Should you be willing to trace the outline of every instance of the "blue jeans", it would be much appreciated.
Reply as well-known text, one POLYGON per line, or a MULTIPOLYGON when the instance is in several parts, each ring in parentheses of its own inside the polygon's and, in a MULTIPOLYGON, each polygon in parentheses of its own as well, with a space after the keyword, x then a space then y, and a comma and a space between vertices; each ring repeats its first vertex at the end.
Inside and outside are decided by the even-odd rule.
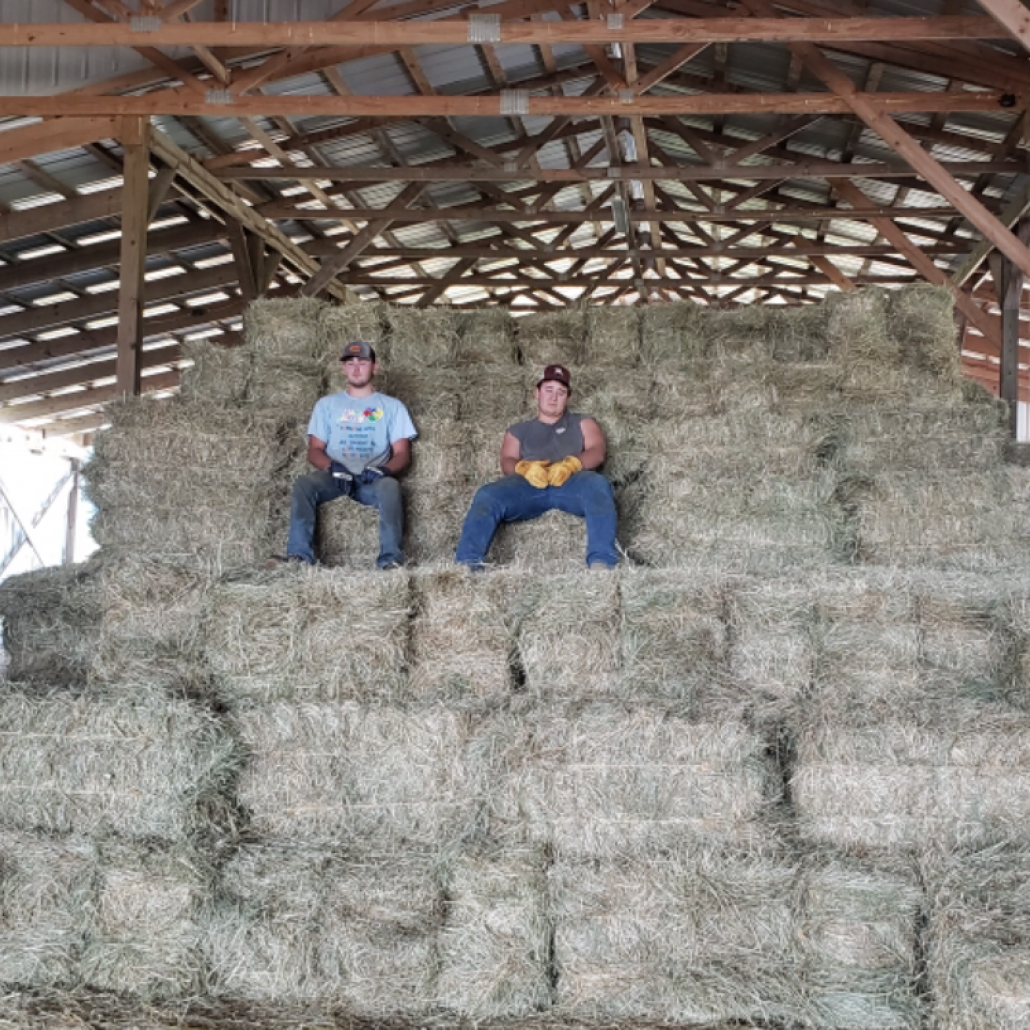
POLYGON ((379 514, 379 553, 376 563, 380 568, 390 564, 402 562, 403 505, 400 483, 395 479, 386 475, 371 484, 337 479, 326 471, 314 471, 298 479, 293 486, 287 554, 298 556, 310 564, 315 562, 313 547, 316 513, 319 505, 347 496, 366 506, 375 507, 379 514))
POLYGON ((612 486, 604 476, 591 470, 574 473, 561 487, 536 488, 520 475, 511 475, 483 486, 476 493, 465 519, 456 554, 457 562, 475 566, 483 562, 499 523, 534 519, 554 508, 585 518, 587 534, 587 564, 599 563, 614 567, 618 559, 615 544, 617 525, 617 516, 612 486))

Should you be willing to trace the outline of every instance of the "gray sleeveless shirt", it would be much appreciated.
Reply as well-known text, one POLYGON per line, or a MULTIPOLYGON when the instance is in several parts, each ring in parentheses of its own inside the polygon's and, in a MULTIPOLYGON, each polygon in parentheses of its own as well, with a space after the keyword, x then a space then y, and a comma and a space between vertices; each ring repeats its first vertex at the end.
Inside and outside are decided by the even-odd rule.
POLYGON ((566 411, 558 422, 551 424, 535 419, 517 423, 509 428, 508 432, 518 440, 521 446, 520 456, 522 460, 556 462, 572 455, 578 456, 585 450, 580 421, 586 416, 566 411))

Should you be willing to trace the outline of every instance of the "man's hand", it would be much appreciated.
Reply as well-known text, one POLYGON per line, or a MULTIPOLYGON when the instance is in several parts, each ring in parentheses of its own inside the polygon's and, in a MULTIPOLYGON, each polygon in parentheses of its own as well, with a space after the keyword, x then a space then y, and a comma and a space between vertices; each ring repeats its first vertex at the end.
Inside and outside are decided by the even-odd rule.
POLYGON ((522 460, 515 465, 515 472, 524 478, 533 486, 539 489, 545 488, 549 485, 548 474, 548 468, 549 462, 543 461, 528 461, 522 460))
POLYGON ((548 471, 548 481, 551 486, 561 486, 575 473, 581 471, 583 467, 579 458, 575 456, 569 456, 564 459, 551 465, 548 471))
POLYGON ((336 461, 331 461, 329 470, 332 476, 336 479, 345 482, 351 482, 354 478, 353 474, 341 463, 336 461))
POLYGON ((383 478, 386 473, 384 469, 373 466, 367 466, 362 472, 359 478, 361 483, 366 484, 372 484, 383 478))

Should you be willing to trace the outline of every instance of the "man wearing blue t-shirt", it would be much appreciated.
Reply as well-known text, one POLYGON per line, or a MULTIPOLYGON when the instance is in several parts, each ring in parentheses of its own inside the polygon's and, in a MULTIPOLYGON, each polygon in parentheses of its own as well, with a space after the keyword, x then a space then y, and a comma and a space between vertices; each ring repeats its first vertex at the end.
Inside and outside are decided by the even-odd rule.
POLYGON ((505 434, 501 450, 501 470, 504 477, 479 488, 467 513, 456 553, 456 561, 475 570, 483 568, 485 557, 499 523, 533 519, 554 508, 585 518, 587 537, 586 561, 591 568, 613 568, 617 563, 616 539, 617 517, 612 486, 597 470, 606 457, 606 442, 601 428, 594 419, 566 410, 571 391, 571 375, 563 365, 548 365, 536 387, 537 418, 512 425, 505 434))
POLYGON ((308 426, 308 461, 317 470, 298 479, 293 487, 290 524, 286 556, 277 560, 315 564, 313 549, 317 506, 345 496, 379 511, 379 553, 375 564, 382 569, 396 568, 402 564, 403 511, 401 489, 395 476, 409 465, 411 441, 417 434, 407 409, 399 400, 377 392, 372 382, 378 368, 374 349, 367 342, 349 342, 340 357, 347 384, 346 390, 321 398, 315 405, 308 426))

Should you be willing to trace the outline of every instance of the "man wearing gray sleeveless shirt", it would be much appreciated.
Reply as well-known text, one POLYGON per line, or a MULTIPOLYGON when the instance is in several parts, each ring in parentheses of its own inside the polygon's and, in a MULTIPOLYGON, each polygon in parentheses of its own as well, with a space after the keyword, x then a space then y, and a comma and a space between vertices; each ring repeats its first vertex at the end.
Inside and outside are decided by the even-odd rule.
POLYGON ((537 418, 510 426, 505 435, 501 451, 502 478, 479 488, 465 519, 456 555, 458 562, 474 569, 481 568, 499 523, 529 520, 555 508, 582 517, 586 520, 587 540, 586 562, 590 567, 613 568, 618 560, 615 543, 617 516, 611 483, 597 471, 606 457, 606 442, 601 428, 594 419, 566 410, 571 391, 571 375, 562 365, 548 365, 536 388, 537 418))

